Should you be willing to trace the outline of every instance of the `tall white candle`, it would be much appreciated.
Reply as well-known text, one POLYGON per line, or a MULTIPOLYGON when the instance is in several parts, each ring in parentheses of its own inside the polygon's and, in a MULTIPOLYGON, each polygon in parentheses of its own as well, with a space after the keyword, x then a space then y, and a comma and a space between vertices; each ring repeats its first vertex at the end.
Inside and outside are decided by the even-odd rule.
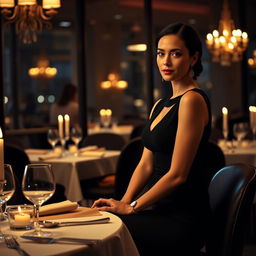
POLYGON ((64 118, 65 120, 65 137, 68 139, 70 136, 70 118, 68 114, 65 114, 64 118))
POLYGON ((255 123, 254 118, 254 106, 249 106, 249 111, 250 125, 250 126, 253 131, 254 121, 255 123))
POLYGON ((63 116, 62 115, 58 115, 58 126, 60 140, 61 139, 65 138, 64 137, 63 122, 63 116))
POLYGON ((223 133, 226 138, 228 135, 228 109, 225 107, 222 108, 223 120, 223 133))
POLYGON ((0 180, 2 180, 3 182, 4 178, 4 143, 2 130, 0 127, 0 180))
POLYGON ((253 128, 255 131, 256 127, 256 106, 253 106, 253 122, 254 120, 253 124, 253 128))

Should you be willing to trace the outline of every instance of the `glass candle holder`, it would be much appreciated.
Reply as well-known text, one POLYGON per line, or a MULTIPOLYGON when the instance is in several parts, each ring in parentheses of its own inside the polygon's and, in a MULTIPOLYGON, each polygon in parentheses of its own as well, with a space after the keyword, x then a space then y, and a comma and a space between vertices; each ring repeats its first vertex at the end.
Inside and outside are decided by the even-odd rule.
POLYGON ((10 229, 15 230, 19 229, 23 229, 28 230, 33 228, 34 226, 34 206, 32 205, 9 205, 11 206, 7 206, 7 215, 10 227, 10 229))

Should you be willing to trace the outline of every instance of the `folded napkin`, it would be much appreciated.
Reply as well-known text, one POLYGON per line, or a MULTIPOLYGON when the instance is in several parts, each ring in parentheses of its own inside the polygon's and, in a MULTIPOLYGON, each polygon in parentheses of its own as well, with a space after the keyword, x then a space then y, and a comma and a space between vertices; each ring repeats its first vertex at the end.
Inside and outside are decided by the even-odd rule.
POLYGON ((48 154, 44 156, 41 156, 37 159, 42 160, 46 160, 58 158, 61 156, 61 153, 52 153, 48 154))
POLYGON ((83 152, 94 151, 103 151, 107 150, 103 147, 99 147, 96 145, 90 145, 92 146, 87 146, 79 149, 80 154, 81 153, 83 152))
POLYGON ((105 153, 104 151, 84 151, 86 152, 81 152, 80 151, 79 156, 88 157, 103 157, 105 153))
POLYGON ((28 154, 32 154, 30 155, 35 154, 40 154, 38 155, 42 154, 46 154, 50 151, 46 149, 27 149, 24 151, 28 154))
POLYGON ((93 145, 89 146, 83 147, 79 149, 79 152, 91 151, 99 149, 98 148, 98 146, 96 145, 93 145))
POLYGON ((46 215, 57 214, 57 213, 70 212, 76 210, 78 207, 78 203, 76 202, 72 202, 68 200, 65 201, 57 203, 50 204, 40 207, 40 216, 46 215))
POLYGON ((50 215, 44 216, 40 216, 39 220, 56 220, 60 219, 77 218, 86 217, 97 216, 101 216, 102 214, 95 208, 82 207, 78 207, 77 209, 70 212, 59 214, 50 215))

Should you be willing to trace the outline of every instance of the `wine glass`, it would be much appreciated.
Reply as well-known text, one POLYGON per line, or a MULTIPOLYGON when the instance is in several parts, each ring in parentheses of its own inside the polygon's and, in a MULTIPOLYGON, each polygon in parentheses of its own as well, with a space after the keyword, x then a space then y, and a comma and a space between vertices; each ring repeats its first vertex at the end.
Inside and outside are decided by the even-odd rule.
POLYGON ((47 137, 49 144, 51 144, 53 151, 54 151, 55 146, 59 140, 59 136, 58 131, 57 129, 49 129, 48 132, 47 137))
POLYGON ((1 216, 1 220, 3 220, 5 219, 3 211, 3 204, 7 202, 13 195, 15 191, 15 180, 13 172, 11 165, 7 164, 4 164, 4 181, 0 182, 0 206, 1 216))
POLYGON ((38 236, 49 236, 52 234, 49 232, 45 232, 40 229, 39 220, 39 209, 42 204, 46 201, 54 194, 56 186, 53 173, 51 167, 51 165, 47 164, 29 164, 25 166, 25 170, 22 182, 22 191, 25 197, 34 204, 36 212, 35 230, 31 232, 27 232, 31 235, 38 236))
MULTIPOLYGON (((83 137, 81 128, 78 126, 74 126, 76 127, 72 127, 71 132, 71 138, 75 144, 77 148, 78 151, 78 145, 81 140, 82 140, 82 136, 83 137)), ((74 154, 77 156, 78 154, 79 153, 74 154)))
POLYGON ((233 132, 235 137, 237 138, 238 144, 240 144, 242 140, 247 134, 249 130, 249 126, 248 123, 244 122, 239 122, 241 123, 235 123, 233 127, 233 132))
POLYGON ((109 115, 104 115, 103 117, 102 115, 100 119, 102 124, 105 129, 109 128, 112 120, 112 117, 109 115))

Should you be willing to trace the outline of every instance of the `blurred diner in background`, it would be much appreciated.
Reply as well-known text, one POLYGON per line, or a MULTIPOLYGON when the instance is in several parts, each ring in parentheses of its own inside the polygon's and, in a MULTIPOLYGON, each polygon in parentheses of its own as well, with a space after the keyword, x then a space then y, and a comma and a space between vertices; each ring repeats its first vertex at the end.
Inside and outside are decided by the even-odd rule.
MULTIPOLYGON (((22 194, 22 178, 26 164, 45 162, 51 164, 56 183, 56 191, 47 204, 68 200, 75 201, 89 208, 97 197, 112 197, 116 196, 121 184, 127 184, 128 177, 123 178, 120 169, 125 168, 130 172, 137 163, 141 153, 140 137, 153 105, 158 99, 172 96, 171 84, 161 80, 155 61, 156 57, 156 46, 153 40, 163 27, 170 23, 181 22, 194 27, 199 33, 203 49, 202 62, 204 69, 197 81, 198 86, 205 91, 211 102, 212 118, 212 128, 210 140, 220 153, 220 166, 242 163, 256 166, 256 26, 255 19, 256 1, 252 0, 237 1, 233 0, 93 0, 69 0, 53 1, 48 5, 43 1, 9 1, 0 0, 1 21, 0 40, 0 123, 5 163, 12 165, 16 183, 16 192, 7 204, 29 203, 22 194), (42 11, 35 14, 40 17, 33 17, 33 12, 27 12, 26 17, 16 10, 25 10, 34 6, 42 11), (138 154, 132 160, 131 151, 138 154), (31 24, 22 21, 23 19, 32 20, 31 24)), ((256 247, 256 195, 249 223, 248 240, 256 247)))

